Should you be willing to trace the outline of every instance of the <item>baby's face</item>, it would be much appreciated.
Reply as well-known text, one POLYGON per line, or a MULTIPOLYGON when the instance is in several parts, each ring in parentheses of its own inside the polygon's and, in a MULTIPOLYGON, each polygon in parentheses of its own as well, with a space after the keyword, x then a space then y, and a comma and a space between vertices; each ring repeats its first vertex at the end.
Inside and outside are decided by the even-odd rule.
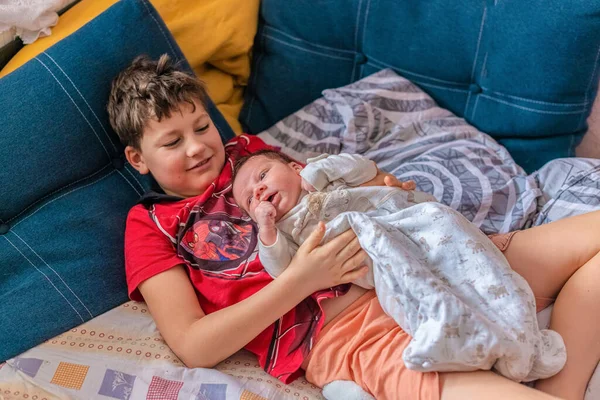
POLYGON ((239 170, 233 184, 233 194, 238 205, 247 212, 254 221, 256 220, 254 211, 261 201, 267 201, 272 203, 276 210, 276 222, 298 203, 301 193, 301 178, 299 174, 302 169, 300 165, 294 162, 286 163, 278 159, 273 159, 260 155, 249 159, 239 170))

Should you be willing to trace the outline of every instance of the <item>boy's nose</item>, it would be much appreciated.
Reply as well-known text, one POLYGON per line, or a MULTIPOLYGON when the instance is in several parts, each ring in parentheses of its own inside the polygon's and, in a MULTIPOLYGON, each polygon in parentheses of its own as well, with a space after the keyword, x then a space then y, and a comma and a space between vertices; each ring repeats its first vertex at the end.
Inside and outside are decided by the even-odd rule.
POLYGON ((199 141, 192 141, 188 146, 186 151, 188 157, 193 157, 204 152, 206 146, 201 142, 199 141))

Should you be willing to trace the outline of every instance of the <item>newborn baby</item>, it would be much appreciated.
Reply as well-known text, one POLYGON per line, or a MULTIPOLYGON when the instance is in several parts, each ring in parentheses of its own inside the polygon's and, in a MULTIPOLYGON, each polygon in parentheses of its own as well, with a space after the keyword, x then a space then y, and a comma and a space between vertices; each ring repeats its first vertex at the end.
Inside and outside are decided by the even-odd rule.
MULTIPOLYGON (((259 255, 265 269, 273 278, 279 276, 288 265, 298 248, 316 227, 319 221, 328 222, 344 211, 370 212, 384 215, 426 201, 435 201, 435 197, 423 192, 407 191, 392 187, 355 187, 374 178, 377 173, 377 168, 373 162, 359 155, 341 154, 333 157, 326 154, 310 160, 306 169, 280 152, 264 151, 252 155, 238 162, 233 185, 233 194, 238 203, 259 226, 259 255), (332 190, 337 189, 353 187, 351 191, 345 190, 332 190), (328 194, 323 190, 328 187, 328 194)), ((374 289, 373 271, 370 267, 368 274, 353 283, 368 289, 374 289)))
POLYGON ((539 330, 536 319, 534 297, 526 281, 512 270, 504 256, 484 234, 457 211, 436 202, 434 198, 426 193, 379 186, 357 187, 377 175, 376 165, 365 157, 350 154, 324 155, 309 160, 305 167, 279 152, 262 151, 240 160, 236 166, 233 184, 233 195, 238 204, 257 223, 259 230, 259 256, 267 272, 276 278, 288 266, 299 245, 306 239, 320 220, 328 223, 324 242, 350 228, 354 230, 362 247, 369 255, 369 274, 355 283, 366 288, 375 288, 382 307, 413 339, 402 355, 405 363, 411 369, 422 371, 459 371, 494 368, 507 377, 519 381, 527 381, 551 376, 561 369, 566 359, 562 339, 556 332, 539 330))

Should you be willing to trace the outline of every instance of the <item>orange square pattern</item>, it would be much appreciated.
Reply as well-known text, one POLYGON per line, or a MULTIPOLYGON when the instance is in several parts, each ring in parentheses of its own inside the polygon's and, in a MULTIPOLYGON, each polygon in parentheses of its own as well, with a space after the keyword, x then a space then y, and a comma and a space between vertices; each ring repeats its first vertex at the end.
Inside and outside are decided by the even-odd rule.
POLYGON ((180 381, 174 381, 162 378, 157 376, 153 376, 152 380, 147 393, 146 400, 178 400, 178 394, 184 383, 180 381))
POLYGON ((83 384, 89 369, 89 366, 75 364, 63 362, 60 362, 58 367, 51 381, 51 383, 67 388, 75 389, 79 390, 83 384))
POLYGON ((241 395, 240 400, 267 400, 267 399, 254 393, 247 390, 244 390, 241 395))

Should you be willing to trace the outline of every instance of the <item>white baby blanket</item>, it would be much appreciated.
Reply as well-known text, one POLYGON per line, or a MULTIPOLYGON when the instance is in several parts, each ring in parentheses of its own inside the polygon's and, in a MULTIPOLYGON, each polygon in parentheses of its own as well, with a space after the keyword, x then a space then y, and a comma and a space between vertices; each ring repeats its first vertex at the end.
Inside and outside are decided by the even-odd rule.
MULTIPOLYGON (((442 204, 431 202, 402 207, 408 196, 398 190, 398 196, 391 196, 374 211, 363 213, 344 210, 340 202, 320 202, 339 206, 336 210, 319 210, 321 219, 325 214, 338 215, 327 223, 328 229, 326 240, 351 227, 356 233, 362 246, 372 259, 375 288, 382 307, 413 339, 402 355, 407 368, 420 371, 463 371, 493 368, 503 375, 516 381, 530 381, 555 375, 564 365, 567 354, 560 334, 549 330, 540 330, 537 323, 534 296, 526 281, 511 269, 505 257, 483 233, 456 211, 442 204)), ((350 188, 331 192, 336 193, 354 190, 350 188)))

